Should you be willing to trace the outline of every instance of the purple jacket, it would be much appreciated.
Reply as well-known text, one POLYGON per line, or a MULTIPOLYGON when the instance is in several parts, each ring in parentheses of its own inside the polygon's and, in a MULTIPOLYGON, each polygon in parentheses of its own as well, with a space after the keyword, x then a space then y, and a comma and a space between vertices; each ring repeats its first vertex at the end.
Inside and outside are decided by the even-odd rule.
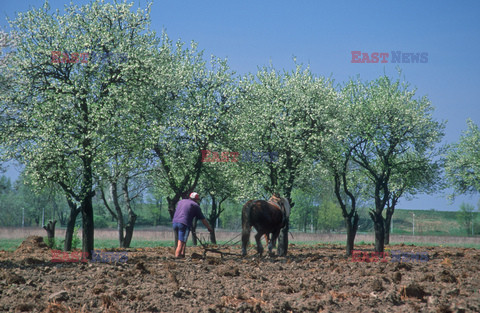
POLYGON ((194 201, 190 199, 181 199, 177 204, 176 210, 173 218, 172 223, 181 223, 191 228, 192 224, 193 218, 196 217, 201 220, 205 219, 205 218, 198 204, 194 201))

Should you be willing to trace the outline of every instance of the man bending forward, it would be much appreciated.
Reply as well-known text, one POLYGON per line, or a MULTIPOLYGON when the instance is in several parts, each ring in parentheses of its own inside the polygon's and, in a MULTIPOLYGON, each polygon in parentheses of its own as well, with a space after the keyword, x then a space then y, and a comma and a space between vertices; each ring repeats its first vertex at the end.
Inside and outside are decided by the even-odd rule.
POLYGON ((184 199, 180 200, 177 204, 176 210, 172 222, 173 228, 178 237, 177 250, 176 248, 175 256, 178 258, 185 258, 185 250, 186 244, 192 225, 193 218, 197 216, 197 219, 201 220, 209 232, 214 232, 205 218, 201 210, 199 205, 200 201, 200 197, 198 193, 192 192, 189 197, 189 199, 184 199))

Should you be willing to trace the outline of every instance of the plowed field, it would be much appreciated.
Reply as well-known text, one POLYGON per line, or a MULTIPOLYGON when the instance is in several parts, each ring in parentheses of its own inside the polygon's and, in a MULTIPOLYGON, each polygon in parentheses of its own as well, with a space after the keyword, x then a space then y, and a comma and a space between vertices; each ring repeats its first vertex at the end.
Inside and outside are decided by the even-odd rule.
MULTIPOLYGON (((341 245, 316 245, 304 246, 290 245, 287 257, 268 256, 257 257, 252 249, 246 258, 239 257, 240 249, 236 245, 227 250, 224 246, 221 251, 231 253, 223 255, 215 252, 206 252, 200 247, 187 247, 187 258, 179 260, 173 259, 173 248, 156 248, 128 249, 128 259, 126 263, 78 262, 51 262, 52 254, 39 237, 30 237, 14 252, 0 251, 0 312, 7 312, 480 312, 480 251, 475 249, 434 247, 430 248, 401 245, 392 246, 391 249, 407 252, 428 252, 429 262, 393 262, 389 256, 384 262, 355 262, 344 256, 345 248, 341 245)), ((355 248, 367 251, 374 248, 370 245, 362 245, 355 248)))

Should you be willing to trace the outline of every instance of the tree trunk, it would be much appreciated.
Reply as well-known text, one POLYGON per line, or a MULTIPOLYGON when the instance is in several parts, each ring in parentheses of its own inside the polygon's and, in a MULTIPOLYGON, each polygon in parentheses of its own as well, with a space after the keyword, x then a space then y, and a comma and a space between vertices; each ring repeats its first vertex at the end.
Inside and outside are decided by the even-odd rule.
POLYGON ((118 196, 118 190, 117 183, 113 181, 111 183, 111 193, 112 199, 116 213, 114 217, 116 218, 117 222, 117 227, 119 242, 119 247, 124 247, 124 220, 121 205, 120 207, 118 196))
POLYGON ((94 219, 92 198, 95 194, 93 187, 94 187, 93 164, 94 149, 94 144, 89 135, 90 129, 85 125, 89 125, 91 121, 89 120, 90 114, 88 104, 86 98, 81 98, 81 118, 85 126, 82 130, 82 136, 84 136, 81 144, 82 158, 82 177, 80 194, 77 197, 80 205, 82 216, 82 251, 89 259, 93 258, 91 252, 94 248, 94 219))
POLYGON ((390 234, 391 230, 391 222, 393 215, 394 211, 394 207, 387 207, 386 211, 386 215, 384 225, 385 231, 385 235, 384 242, 385 240, 385 245, 389 245, 390 234))
POLYGON ((76 218, 78 214, 78 213, 73 216, 71 214, 67 221, 67 226, 65 234, 64 249, 64 251, 71 251, 72 247, 73 233, 74 233, 76 218))
POLYGON ((212 204, 210 213, 208 217, 208 221, 213 231, 214 232, 210 233, 210 241, 214 244, 216 244, 215 229, 215 222, 217 218, 217 205, 216 200, 214 195, 210 194, 210 196, 212 200, 212 204))
POLYGON ((54 248, 55 242, 55 225, 57 221, 55 220, 52 221, 50 220, 47 225, 43 227, 46 231, 47 233, 47 243, 48 247, 53 248, 54 248))
POLYGON ((345 217, 345 222, 347 230, 346 254, 346 255, 351 257, 354 247, 354 242, 356 234, 358 227, 359 216, 358 216, 357 212, 354 212, 353 217, 349 216, 345 217))
POLYGON ((132 212, 134 214, 129 214, 129 219, 126 226, 125 231, 124 246, 122 247, 126 248, 129 248, 133 237, 133 233, 134 227, 136 221, 137 215, 132 212))
POLYGON ((94 249, 94 221, 93 214, 92 195, 88 194, 83 201, 82 206, 82 252, 87 253, 89 259, 91 259, 91 253, 94 249))
POLYGON ((119 215, 121 216, 117 219, 117 227, 119 243, 119 247, 124 247, 124 241, 125 243, 124 236, 124 230, 123 215, 119 215))
POLYGON ((285 226, 281 229, 278 239, 278 243, 277 254, 280 256, 286 256, 288 252, 288 242, 289 222, 289 218, 287 218, 285 222, 285 226))
POLYGON ((358 225, 359 218, 356 209, 356 199, 353 193, 350 192, 347 185, 347 180, 346 167, 347 162, 344 163, 344 169, 343 173, 334 173, 334 191, 341 208, 343 216, 345 220, 347 231, 346 256, 351 256, 354 246, 354 242, 358 225), (350 212, 348 212, 346 203, 342 197, 341 191, 342 184, 344 193, 349 197, 351 203, 351 207, 350 212))
POLYGON ((129 248, 133 235, 134 226, 136 221, 137 216, 134 212, 131 206, 131 201, 128 190, 128 178, 124 181, 123 187, 124 197, 127 210, 128 214, 128 221, 125 230, 126 232, 123 245, 124 248, 129 248))
POLYGON ((210 196, 212 200, 212 204, 211 211, 208 217, 208 221, 213 231, 210 234, 210 242, 214 244, 216 244, 216 237, 215 232, 216 222, 220 214, 223 210, 221 208, 221 204, 226 198, 221 199, 219 202, 217 207, 216 197, 212 194, 210 194, 210 196))
POLYGON ((385 218, 385 223, 384 227, 385 231, 384 238, 384 243, 385 245, 389 245, 390 243, 390 231, 391 231, 390 227, 390 223, 389 219, 385 218))
POLYGON ((64 249, 64 251, 71 251, 72 247, 73 233, 74 233, 75 225, 77 217, 81 210, 78 208, 76 206, 72 201, 67 198, 67 201, 69 205, 70 209, 70 214, 66 222, 66 226, 67 226, 65 234, 64 249))
MULTIPOLYGON (((375 252, 384 252, 385 238, 385 220, 382 215, 384 209, 387 205, 391 194, 388 190, 388 184, 386 183, 388 180, 388 175, 382 175, 378 179, 375 188, 375 211, 369 212, 372 219, 374 223, 375 239, 375 252)), ((395 203, 392 204, 394 207, 395 203)))
POLYGON ((217 244, 216 240, 215 229, 213 225, 212 226, 212 230, 213 230, 210 234, 210 240, 212 244, 217 244))
MULTIPOLYGON (((278 243, 277 254, 280 256, 286 256, 288 252, 288 244, 289 222, 289 216, 285 216, 286 220, 285 221, 285 225, 281 230, 278 239, 278 243)), ((290 215, 295 204, 293 201, 291 197, 291 193, 293 184, 293 177, 290 177, 290 182, 285 190, 284 189, 285 196, 290 206, 290 215)))
POLYGON ((384 242, 385 236, 384 219, 381 213, 374 212, 370 212, 370 215, 374 223, 375 237, 375 252, 384 252, 384 242))
POLYGON ((391 197, 387 203, 386 214, 385 223, 384 228, 385 226, 385 244, 387 245, 389 244, 391 228, 391 223, 395 209, 396 203, 397 205, 398 200, 403 193, 403 190, 399 191, 401 192, 393 193, 391 197))

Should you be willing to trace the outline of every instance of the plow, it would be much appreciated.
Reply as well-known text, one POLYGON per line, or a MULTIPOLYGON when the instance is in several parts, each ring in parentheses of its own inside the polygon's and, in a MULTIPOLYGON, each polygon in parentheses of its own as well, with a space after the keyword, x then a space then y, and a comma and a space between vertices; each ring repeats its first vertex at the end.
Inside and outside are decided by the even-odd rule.
MULTIPOLYGON (((208 251, 214 253, 219 254, 222 259, 225 255, 236 256, 242 257, 242 255, 238 253, 233 253, 229 252, 232 246, 238 245, 241 241, 241 239, 237 239, 242 235, 238 234, 226 242, 222 244, 217 244, 209 243, 208 240, 200 236, 194 231, 192 231, 192 236, 199 242, 201 247, 203 251, 203 258, 205 258, 208 251)), ((249 251, 255 248, 254 246, 250 246, 247 251, 249 251)), ((265 234, 265 239, 268 243, 268 237, 265 234)), ((289 233, 293 237, 293 233, 289 233)))
POLYGON ((239 244, 241 240, 234 241, 242 234, 237 235, 221 245, 217 244, 210 243, 204 238, 202 238, 195 233, 197 232, 192 231, 192 236, 199 242, 201 247, 203 251, 203 257, 206 258, 207 252, 215 253, 220 255, 222 260, 226 255, 235 256, 242 256, 238 253, 231 253, 230 248, 235 245, 239 244))

